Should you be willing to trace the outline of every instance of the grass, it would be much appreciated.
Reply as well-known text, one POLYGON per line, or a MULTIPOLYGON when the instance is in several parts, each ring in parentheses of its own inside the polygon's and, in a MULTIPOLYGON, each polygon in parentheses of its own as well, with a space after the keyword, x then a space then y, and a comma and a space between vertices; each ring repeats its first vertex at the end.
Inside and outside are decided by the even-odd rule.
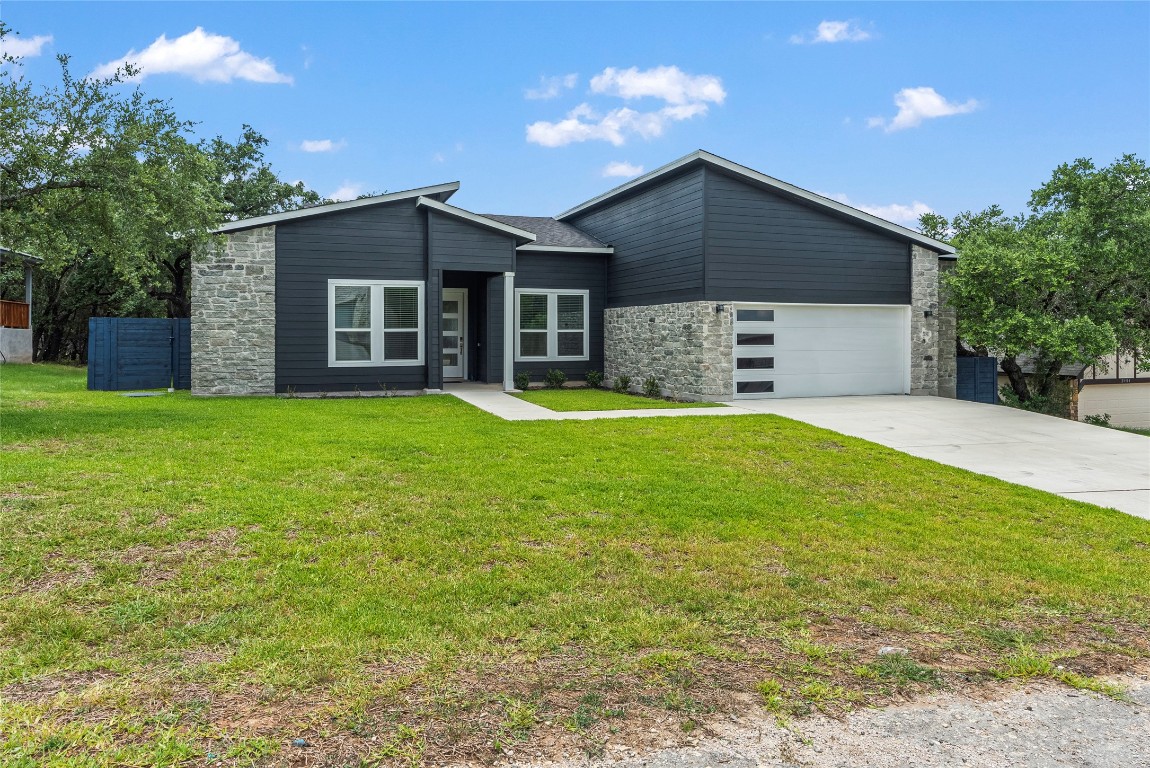
POLYGON ((432 764, 468 754, 489 760, 496 745, 515 748, 550 727, 592 755, 623 719, 676 717, 675 730, 690 731, 733 690, 752 692, 760 680, 778 680, 761 694, 821 709, 880 700, 884 692, 926 673, 907 667, 857 675, 881 643, 955 656, 985 675, 1029 673, 1016 659, 1022 640, 1039 658, 1124 660, 1144 654, 1150 619, 1150 524, 1136 518, 961 471, 775 416, 582 422, 504 422, 450 397, 367 399, 192 398, 187 392, 142 399, 84 390, 84 370, 44 366, 0 366, 0 764, 18 766, 171 766, 220 758, 227 766, 292 760, 292 739, 309 738, 312 757, 343 765, 386 760, 432 764))
POLYGON ((592 411, 713 407, 721 407, 714 403, 706 402, 678 402, 600 389, 582 388, 567 388, 565 389, 541 389, 525 391, 514 396, 554 411, 592 411))

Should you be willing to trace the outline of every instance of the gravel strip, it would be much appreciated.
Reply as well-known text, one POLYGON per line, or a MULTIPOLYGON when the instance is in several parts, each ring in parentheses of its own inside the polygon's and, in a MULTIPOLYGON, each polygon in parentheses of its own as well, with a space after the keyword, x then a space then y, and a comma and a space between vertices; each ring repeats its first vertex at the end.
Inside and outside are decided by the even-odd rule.
POLYGON ((948 693, 932 695, 908 705, 856 712, 841 721, 819 716, 794 722, 789 729, 780 728, 766 713, 753 713, 736 720, 707 724, 714 736, 699 739, 693 746, 670 749, 639 756, 623 745, 607 745, 605 756, 595 759, 583 756, 557 762, 505 760, 496 765, 545 768, 578 768, 608 764, 622 768, 758 768, 762 766, 802 766, 812 768, 901 768, 905 766, 959 766, 963 768, 1039 768, 1068 767, 1127 768, 1150 766, 1150 677, 1145 674, 1112 679, 1128 689, 1131 702, 1123 702, 1045 682, 1033 682, 1009 687, 989 701, 948 693))

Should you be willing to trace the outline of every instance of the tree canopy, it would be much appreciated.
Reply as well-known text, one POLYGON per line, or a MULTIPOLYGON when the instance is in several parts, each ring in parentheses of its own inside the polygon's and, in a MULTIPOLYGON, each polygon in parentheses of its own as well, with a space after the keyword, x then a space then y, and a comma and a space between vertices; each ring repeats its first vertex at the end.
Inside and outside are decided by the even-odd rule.
POLYGON ((1028 213, 1008 217, 999 206, 991 206, 979 213, 963 212, 949 221, 933 213, 919 219, 923 233, 952 242, 960 252, 956 266, 945 279, 948 300, 957 310, 959 337, 969 346, 990 350, 1000 356, 1014 393, 1022 403, 1049 395, 1062 365, 1069 363, 1089 364, 1116 350, 1126 353, 1150 350, 1150 167, 1133 155, 1125 155, 1102 169, 1086 158, 1059 166, 1048 181, 1031 194, 1028 213), (1022 356, 1033 361, 1034 373, 1028 381, 1018 361, 1022 356))

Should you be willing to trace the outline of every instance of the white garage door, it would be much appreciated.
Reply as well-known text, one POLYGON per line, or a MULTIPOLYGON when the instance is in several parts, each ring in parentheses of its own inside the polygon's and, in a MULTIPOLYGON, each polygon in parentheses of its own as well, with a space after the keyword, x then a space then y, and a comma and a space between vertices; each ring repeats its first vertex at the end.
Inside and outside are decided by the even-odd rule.
POLYGON ((734 328, 735 398, 773 398, 906 393, 909 385, 909 308, 904 306, 863 307, 859 306, 736 304, 734 328))

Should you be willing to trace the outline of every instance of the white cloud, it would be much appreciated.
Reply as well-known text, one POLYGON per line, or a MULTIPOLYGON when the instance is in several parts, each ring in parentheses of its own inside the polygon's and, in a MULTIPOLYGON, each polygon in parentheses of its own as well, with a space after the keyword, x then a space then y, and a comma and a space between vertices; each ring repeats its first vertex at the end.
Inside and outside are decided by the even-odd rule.
POLYGON ((814 32, 808 35, 792 35, 789 41, 794 44, 819 43, 860 42, 871 38, 870 32, 862 28, 855 21, 846 21, 824 20, 819 24, 814 32))
POLYGON ((187 76, 198 82, 230 82, 236 79, 260 83, 293 83, 292 77, 277 71, 273 62, 267 58, 259 58, 241 49, 240 43, 232 38, 207 32, 200 26, 191 32, 170 40, 163 34, 142 51, 131 50, 121 58, 100 65, 91 73, 90 77, 107 77, 126 64, 132 64, 140 68, 139 79, 158 74, 178 74, 187 76))
POLYGON ((299 149, 304 152, 313 153, 321 153, 338 151, 346 146, 346 141, 342 140, 335 142, 330 139, 323 139, 321 140, 305 140, 301 142, 299 149))
POLYGON ((6 36, 2 41, 2 46, 0 50, 4 55, 21 58, 29 58, 41 55, 43 47, 53 41, 53 35, 38 35, 31 38, 24 38, 13 36, 6 36))
POLYGON ((352 200, 364 193, 364 188, 362 184, 354 182, 345 181, 338 189, 331 193, 328 197, 333 200, 340 201, 352 200))
POLYGON ((573 73, 560 76, 540 76, 540 87, 524 90, 525 98, 533 100, 544 100, 556 98, 565 90, 573 89, 578 83, 578 74, 573 73))
POLYGON ((904 225, 916 225, 921 214, 935 212, 931 207, 917 200, 909 204, 895 203, 884 205, 870 205, 852 202, 845 194, 824 195, 837 201, 888 221, 904 225))
POLYGON ((640 175, 644 170, 643 166, 621 161, 615 161, 609 163, 602 169, 602 177, 617 177, 628 178, 640 175))
POLYGON ((595 93, 629 100, 650 97, 665 101, 665 107, 651 111, 641 111, 624 106, 601 112, 585 102, 568 112, 564 119, 557 121, 539 121, 529 124, 526 129, 526 141, 548 147, 557 147, 577 142, 601 140, 621 147, 633 134, 648 139, 661 136, 669 123, 686 120, 707 114, 710 103, 722 104, 726 97, 720 78, 710 75, 690 75, 673 66, 663 66, 641 71, 634 67, 626 70, 608 68, 591 80, 591 90, 595 93))
POLYGON ((918 87, 916 88, 904 88, 895 94, 894 101, 899 110, 895 117, 889 120, 881 117, 872 117, 867 120, 868 127, 882 127, 887 133, 919 126, 924 120, 972 112, 982 106, 976 99, 970 99, 961 104, 949 101, 930 87, 918 87))
POLYGON ((648 97, 658 98, 672 105, 685 105, 700 102, 710 102, 722 104, 726 96, 720 78, 712 75, 688 75, 675 66, 660 66, 645 70, 633 67, 624 71, 609 67, 591 79, 591 89, 594 93, 621 97, 626 100, 648 97))

